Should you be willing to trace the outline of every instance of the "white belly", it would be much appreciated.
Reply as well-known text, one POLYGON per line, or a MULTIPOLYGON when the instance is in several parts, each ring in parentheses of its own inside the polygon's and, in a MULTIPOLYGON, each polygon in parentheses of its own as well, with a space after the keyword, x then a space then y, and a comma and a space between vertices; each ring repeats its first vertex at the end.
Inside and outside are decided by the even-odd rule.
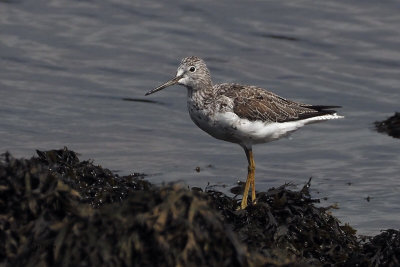
POLYGON ((197 126, 215 138, 227 141, 244 145, 250 145, 258 143, 265 143, 279 138, 287 132, 287 130, 283 129, 281 123, 272 123, 268 124, 260 122, 252 122, 246 119, 241 119, 235 114, 231 112, 225 113, 217 113, 211 116, 210 116, 201 110, 190 110, 190 117, 197 126))
POLYGON ((275 122, 250 121, 246 119, 239 118, 235 113, 231 112, 208 114, 203 110, 197 110, 189 109, 190 116, 191 118, 197 126, 215 138, 247 146, 260 143, 266 143, 280 138, 288 134, 309 123, 331 119, 339 118, 341 116, 333 115, 328 115, 296 121, 285 122, 281 123, 275 122))

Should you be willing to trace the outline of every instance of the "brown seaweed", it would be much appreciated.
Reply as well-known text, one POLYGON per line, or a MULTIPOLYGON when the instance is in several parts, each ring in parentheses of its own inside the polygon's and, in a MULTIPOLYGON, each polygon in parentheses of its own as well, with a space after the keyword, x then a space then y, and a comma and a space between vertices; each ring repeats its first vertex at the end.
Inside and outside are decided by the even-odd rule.
POLYGON ((30 159, 15 159, 8 153, 3 154, 0 161, 0 264, 8 266, 52 266, 56 265, 75 266, 238 266, 355 266, 395 266, 399 264, 400 246, 400 231, 386 230, 381 234, 363 241, 349 225, 343 225, 324 208, 314 205, 320 200, 312 198, 309 192, 310 181, 300 190, 293 190, 289 184, 257 193, 257 204, 248 206, 245 210, 237 210, 239 200, 207 187, 203 190, 199 188, 188 189, 178 185, 155 186, 144 180, 144 175, 136 174, 120 177, 107 169, 94 165, 92 161, 80 161, 76 153, 65 148, 60 150, 38 151, 38 156, 30 159))

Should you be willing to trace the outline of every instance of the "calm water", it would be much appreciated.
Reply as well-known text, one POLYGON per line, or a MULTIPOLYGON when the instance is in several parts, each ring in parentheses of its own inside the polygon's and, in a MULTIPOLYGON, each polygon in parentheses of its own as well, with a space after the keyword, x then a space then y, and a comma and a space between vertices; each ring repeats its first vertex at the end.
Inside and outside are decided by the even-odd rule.
POLYGON ((206 60, 215 82, 237 82, 262 86, 288 98, 309 103, 342 105, 341 113, 346 119, 307 126, 286 139, 255 147, 257 189, 262 190, 288 182, 302 185, 312 176, 313 196, 329 198, 322 205, 338 203, 340 209, 333 211, 342 221, 350 223, 362 234, 377 234, 381 228, 400 228, 400 140, 374 132, 372 122, 384 119, 400 109, 400 5, 395 1, 286 1, 282 2, 244 1, 240 3, 229 1, 178 2, 111 0, 101 1, 2 1, 0 6, 0 151, 10 150, 17 157, 31 157, 36 149, 52 149, 66 146, 81 153, 81 159, 93 158, 96 163, 124 174, 136 171, 150 174, 149 179, 156 183, 182 181, 191 186, 204 187, 209 182, 225 192, 239 179, 244 180, 247 172, 245 155, 239 146, 216 140, 201 131, 191 122, 186 109, 186 88, 173 87, 145 98, 144 93, 172 77, 182 57, 195 54, 206 60), (155 103, 122 100, 151 100, 155 103), (198 173, 194 170, 198 165, 202 170, 198 173))

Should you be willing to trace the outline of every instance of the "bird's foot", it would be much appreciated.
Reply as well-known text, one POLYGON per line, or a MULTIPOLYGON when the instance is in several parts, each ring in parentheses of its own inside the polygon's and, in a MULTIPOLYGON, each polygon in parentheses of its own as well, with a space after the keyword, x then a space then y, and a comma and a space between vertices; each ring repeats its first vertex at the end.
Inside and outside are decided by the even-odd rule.
MULTIPOLYGON (((246 209, 248 205, 247 203, 247 199, 244 198, 244 200, 243 198, 240 206, 236 208, 237 211, 241 210, 245 210, 246 209)), ((256 205, 257 203, 256 199, 252 200, 250 205, 256 205)))

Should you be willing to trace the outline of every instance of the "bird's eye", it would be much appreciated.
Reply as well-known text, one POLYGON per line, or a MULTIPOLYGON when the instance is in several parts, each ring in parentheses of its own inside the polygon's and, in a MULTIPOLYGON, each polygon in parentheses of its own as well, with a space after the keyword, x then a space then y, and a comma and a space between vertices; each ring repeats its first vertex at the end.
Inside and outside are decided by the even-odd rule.
POLYGON ((191 72, 195 72, 196 68, 192 66, 193 67, 190 67, 189 71, 191 72))

